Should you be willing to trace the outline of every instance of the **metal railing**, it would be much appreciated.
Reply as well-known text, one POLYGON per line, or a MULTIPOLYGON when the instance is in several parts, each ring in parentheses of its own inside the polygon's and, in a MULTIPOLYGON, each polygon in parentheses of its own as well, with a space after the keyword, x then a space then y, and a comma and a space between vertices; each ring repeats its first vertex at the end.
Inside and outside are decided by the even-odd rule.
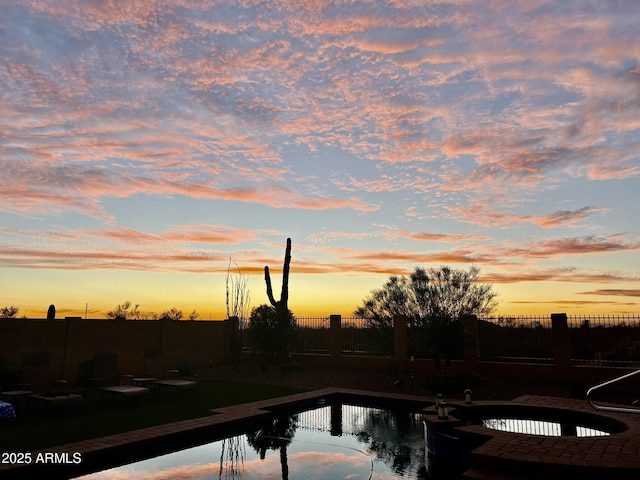
POLYGON ((592 393, 604 387, 620 382, 640 373, 640 369, 613 379, 594 386, 588 389, 586 393, 586 397, 590 404, 595 410, 625 413, 631 413, 635 414, 640 413, 640 408, 633 408, 619 407, 604 405, 600 405, 594 402, 591 396, 592 393))

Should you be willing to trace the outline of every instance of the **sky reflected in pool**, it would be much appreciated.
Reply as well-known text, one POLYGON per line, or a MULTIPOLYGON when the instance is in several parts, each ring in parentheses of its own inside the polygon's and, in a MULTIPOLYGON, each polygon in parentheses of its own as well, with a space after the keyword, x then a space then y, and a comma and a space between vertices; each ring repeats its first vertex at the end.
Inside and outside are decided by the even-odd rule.
POLYGON ((399 412, 348 405, 322 407, 257 425, 255 430, 233 437, 128 465, 80 477, 84 480, 117 480, 140 478, 153 480, 256 479, 347 479, 351 480, 414 479, 426 478, 423 430, 420 415, 407 412, 399 412))

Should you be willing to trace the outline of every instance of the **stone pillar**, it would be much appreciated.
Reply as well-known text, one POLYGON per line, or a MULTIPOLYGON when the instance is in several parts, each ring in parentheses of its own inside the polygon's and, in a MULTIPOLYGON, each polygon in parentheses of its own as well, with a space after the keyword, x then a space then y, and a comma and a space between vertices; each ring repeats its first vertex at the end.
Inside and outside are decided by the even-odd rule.
POLYGON ((399 372, 407 372, 408 347, 408 333, 407 320, 404 315, 394 315, 393 318, 394 352, 394 358, 399 372))
POLYGON ((336 367, 340 366, 340 360, 342 349, 341 315, 332 314, 334 315, 330 315, 329 349, 331 359, 330 362, 332 366, 336 367))
POLYGON ((464 323, 464 329, 465 333, 464 338, 465 345, 464 346, 464 368, 469 371, 477 372, 479 367, 479 355, 478 332, 478 320, 476 315, 466 315, 461 319, 464 323))
POLYGON ((552 346, 554 358, 555 372, 556 381, 561 382, 566 382, 570 379, 571 367, 571 356, 569 335, 567 317, 566 313, 555 313, 551 315, 552 327, 552 346))

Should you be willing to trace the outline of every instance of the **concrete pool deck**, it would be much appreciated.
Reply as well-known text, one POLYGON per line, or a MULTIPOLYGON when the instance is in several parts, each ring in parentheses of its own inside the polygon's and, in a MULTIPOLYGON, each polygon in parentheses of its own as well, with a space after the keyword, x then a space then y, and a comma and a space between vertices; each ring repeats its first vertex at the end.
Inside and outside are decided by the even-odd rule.
MULTIPOLYGON (((293 395, 216 409, 211 416, 197 418, 65 445, 31 453, 32 463, 28 465, 0 464, 0 478, 20 479, 45 478, 68 478, 125 464, 240 433, 276 411, 318 405, 318 401, 336 399, 348 402, 360 402, 390 408, 411 403, 418 408, 432 406, 433 398, 404 394, 383 393, 341 388, 326 388, 293 395), (50 459, 49 463, 35 463, 40 453, 43 460, 50 459), (74 454, 80 454, 81 461, 76 464, 74 454)), ((479 426, 459 427, 489 437, 487 441, 472 452, 472 466, 464 478, 505 480, 524 477, 521 472, 529 472, 544 479, 567 478, 567 473, 580 472, 588 476, 592 473, 602 477, 603 473, 609 478, 637 478, 640 473, 640 415, 596 412, 584 401, 553 397, 523 396, 509 402, 476 402, 480 404, 507 404, 540 405, 594 413, 622 421, 628 426, 628 430, 605 437, 546 437, 490 431, 479 426)))

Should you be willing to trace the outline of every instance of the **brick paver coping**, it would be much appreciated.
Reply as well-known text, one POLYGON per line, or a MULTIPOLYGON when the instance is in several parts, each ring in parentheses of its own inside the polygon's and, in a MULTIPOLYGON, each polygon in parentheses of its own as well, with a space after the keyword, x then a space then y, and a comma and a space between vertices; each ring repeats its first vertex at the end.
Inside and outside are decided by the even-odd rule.
MULTIPOLYGON (((242 433, 259 419, 268 417, 274 411, 316 405, 320 399, 365 402, 372 405, 392 408, 409 402, 420 408, 432 406, 432 398, 419 397, 412 395, 382 393, 336 388, 326 388, 283 397, 216 409, 215 415, 177 422, 75 443, 30 453, 33 460, 40 454, 49 454, 49 459, 56 459, 53 463, 33 463, 25 465, 0 464, 0 478, 20 479, 47 478, 67 478, 105 469, 153 457, 176 450, 220 439, 232 434, 242 433), (74 454, 80 454, 81 461, 74 464, 74 454)), ((492 438, 472 452, 478 455, 493 457, 501 461, 521 461, 554 465, 573 465, 602 467, 610 469, 640 469, 640 415, 606 413, 605 415, 624 422, 629 428, 623 432, 604 437, 546 437, 490 431, 479 426, 459 427, 482 432, 492 438)), ((586 402, 552 397, 522 396, 511 402, 476 402, 480 404, 497 404, 501 403, 551 406, 595 413, 586 402)))
MULTIPOLYGON (((542 478, 565 478, 560 474, 570 472, 577 474, 576 478, 640 478, 640 414, 625 414, 597 411, 590 407, 586 401, 562 398, 524 395, 509 402, 473 402, 482 405, 494 405, 503 403, 513 405, 554 407, 603 416, 624 423, 628 428, 624 431, 606 436, 581 437, 567 436, 554 437, 513 433, 486 429, 480 425, 458 427, 457 430, 490 436, 489 440, 473 450, 471 464, 478 463, 490 470, 492 465, 500 471, 509 470, 509 465, 524 475, 528 472, 540 472, 542 478)), ((471 478, 511 478, 499 476, 480 476, 471 478)))

